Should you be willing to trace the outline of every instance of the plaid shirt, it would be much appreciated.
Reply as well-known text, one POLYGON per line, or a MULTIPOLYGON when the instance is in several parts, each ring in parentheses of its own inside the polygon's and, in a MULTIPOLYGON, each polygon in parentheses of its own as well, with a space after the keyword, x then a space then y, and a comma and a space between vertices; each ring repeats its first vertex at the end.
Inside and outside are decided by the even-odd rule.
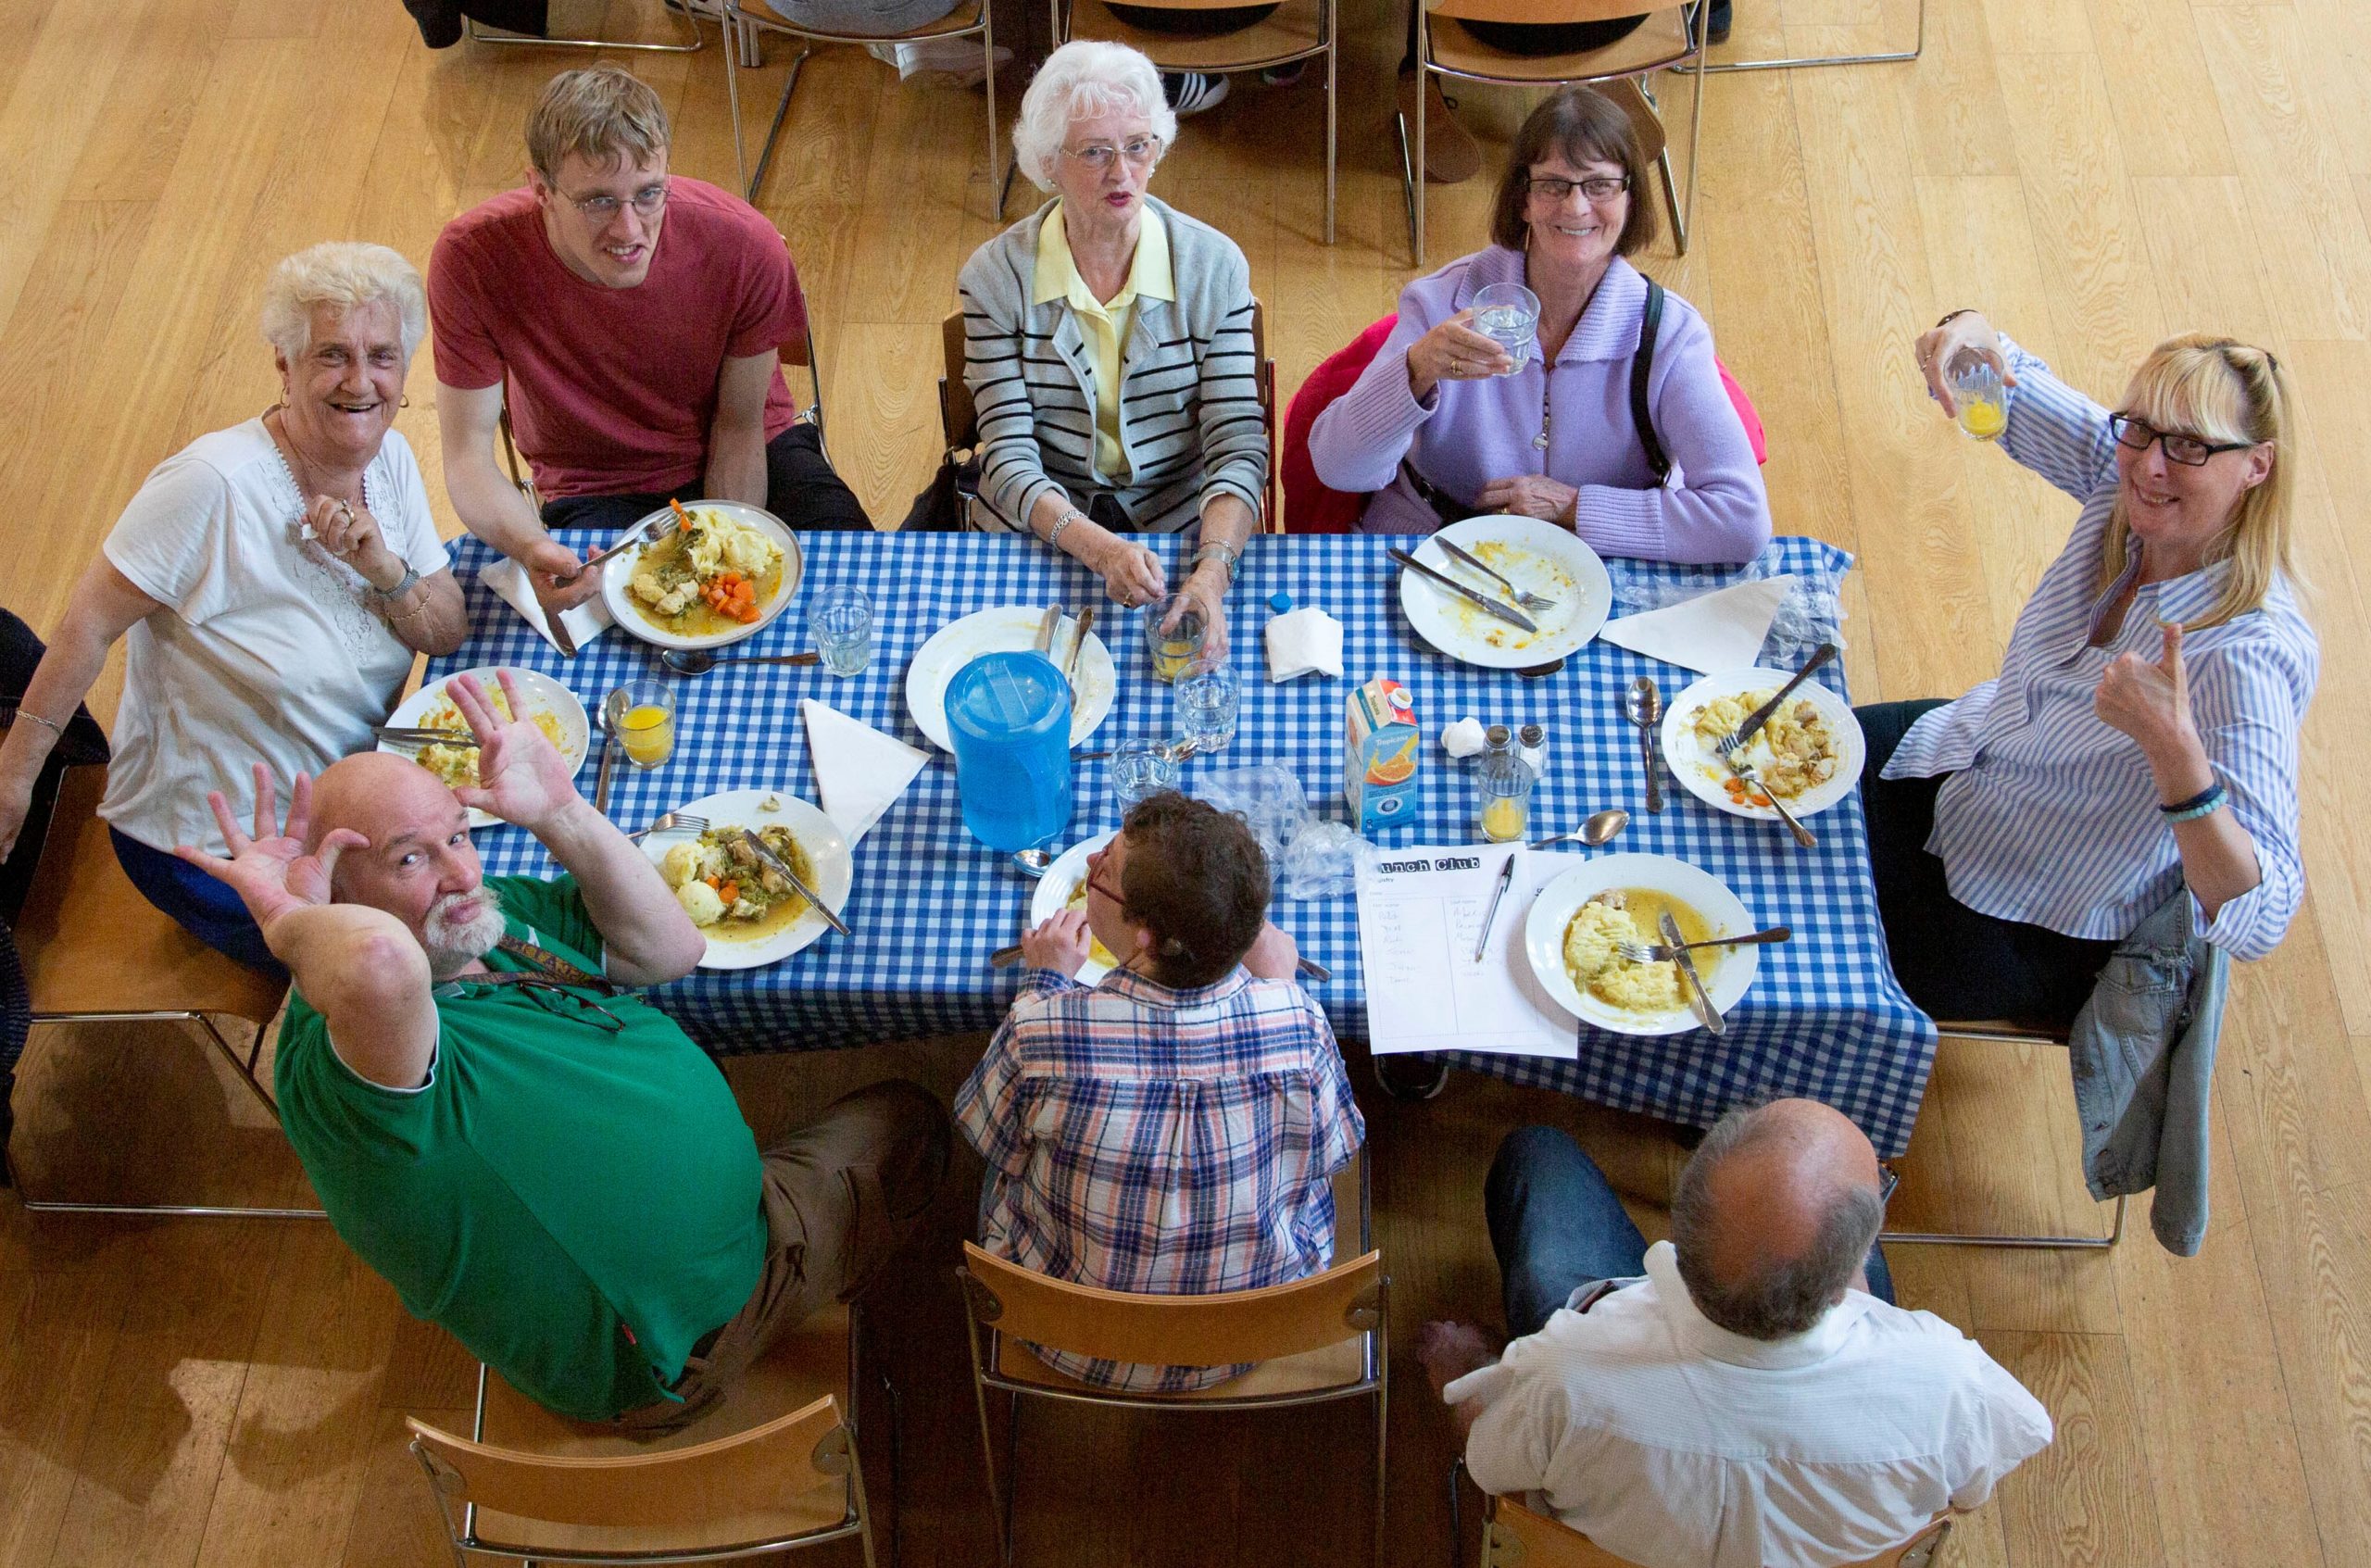
MULTIPOLYGON (((1211 986, 1177 991, 1135 972, 1116 970, 1093 990, 1058 973, 1035 970, 956 1100, 957 1121, 989 1166, 982 1210, 982 1244, 991 1251, 1058 1279, 1137 1294, 1207 1294, 1268 1286, 1318 1273, 1331 1263, 1336 1218, 1329 1178, 1354 1156, 1365 1131, 1325 1015, 1294 982, 1257 980, 1240 969, 1211 986)), ((1245 1369, 1137 1365, 1038 1349, 1055 1370, 1100 1387, 1179 1392, 1217 1384, 1245 1369)))

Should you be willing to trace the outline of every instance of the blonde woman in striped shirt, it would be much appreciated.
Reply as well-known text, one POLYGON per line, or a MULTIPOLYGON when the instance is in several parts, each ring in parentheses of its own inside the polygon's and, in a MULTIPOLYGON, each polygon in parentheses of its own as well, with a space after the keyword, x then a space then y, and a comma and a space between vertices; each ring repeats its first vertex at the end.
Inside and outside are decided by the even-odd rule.
POLYGON ((1870 745, 1863 782, 1880 903, 1894 966, 1911 997, 1936 1016, 2066 1022, 2079 1008, 2114 944, 2185 884, 2202 935, 2237 959, 2263 957, 2279 942, 2303 895, 2298 839, 2298 734, 2318 675, 2318 643, 2301 611, 2290 558, 2291 400, 2277 358, 2230 339, 2193 333, 2169 340, 2148 356, 2113 413, 2065 384, 1975 311, 1955 311, 1916 343, 1920 368, 1943 411, 1955 412, 1947 369, 1969 354, 1991 361, 2009 386, 2003 451, 2083 504, 2073 535, 2015 621, 2001 674, 1953 702, 1890 703, 1861 710, 1870 745))

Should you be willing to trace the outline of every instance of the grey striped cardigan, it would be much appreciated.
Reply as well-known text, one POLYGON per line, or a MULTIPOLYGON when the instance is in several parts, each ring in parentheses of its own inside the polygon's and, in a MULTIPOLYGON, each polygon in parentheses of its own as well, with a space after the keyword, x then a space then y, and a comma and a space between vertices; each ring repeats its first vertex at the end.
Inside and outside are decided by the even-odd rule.
MULTIPOLYGON (((1232 493, 1259 515, 1269 465, 1270 440, 1259 401, 1248 263, 1237 245, 1211 227, 1148 197, 1167 226, 1177 299, 1139 298, 1122 359, 1119 439, 1131 465, 1133 483, 1112 494, 1141 532, 1176 532, 1195 521, 1211 496, 1232 493)), ((1042 495, 1058 488, 1083 508, 1095 491, 1095 369, 1077 320, 1065 301, 1032 302, 1039 231, 1052 202, 978 248, 961 270, 958 285, 966 323, 965 379, 976 406, 982 451, 982 523, 1021 529, 1042 495)))

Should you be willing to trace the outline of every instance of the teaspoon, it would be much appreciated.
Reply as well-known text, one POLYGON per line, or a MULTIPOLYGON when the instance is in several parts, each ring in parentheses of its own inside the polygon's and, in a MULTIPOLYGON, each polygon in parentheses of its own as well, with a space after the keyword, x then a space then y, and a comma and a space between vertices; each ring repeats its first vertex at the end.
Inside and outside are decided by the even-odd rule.
POLYGON ((660 654, 660 663, 673 674, 688 677, 703 674, 721 663, 736 663, 811 666, 820 662, 820 655, 812 651, 785 655, 735 655, 719 656, 705 650, 690 649, 669 649, 660 654))
POLYGON ((1576 840, 1589 847, 1600 847, 1620 834, 1631 820, 1626 810, 1617 808, 1601 810, 1589 816, 1578 829, 1531 842, 1527 847, 1537 850, 1567 841, 1576 840))

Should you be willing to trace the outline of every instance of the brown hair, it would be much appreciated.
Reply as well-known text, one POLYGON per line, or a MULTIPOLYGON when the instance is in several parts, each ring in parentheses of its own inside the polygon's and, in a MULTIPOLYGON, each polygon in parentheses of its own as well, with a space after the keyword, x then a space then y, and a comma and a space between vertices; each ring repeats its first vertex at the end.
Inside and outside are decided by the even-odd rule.
POLYGON ((559 165, 573 153, 599 165, 641 166, 667 148, 671 134, 664 107, 655 91, 625 69, 611 64, 560 72, 548 82, 527 119, 526 140, 531 163, 547 184, 556 182, 559 165))
POLYGON ((1631 119, 1618 104, 1590 88, 1575 85, 1561 89, 1531 111, 1513 140, 1496 196, 1491 227, 1492 241, 1505 248, 1521 251, 1528 241, 1529 226, 1524 218, 1530 167, 1556 152, 1576 167, 1594 162, 1617 163, 1627 176, 1628 210, 1614 253, 1626 257, 1654 243, 1660 232, 1654 203, 1648 196, 1648 166, 1631 119))
POLYGON ((1149 797, 1130 811, 1122 829, 1130 849, 1122 868, 1122 912, 1127 920, 1152 932, 1151 979, 1180 989, 1212 985, 1231 972, 1261 933, 1272 888, 1262 850, 1242 817, 1170 790, 1149 797))

